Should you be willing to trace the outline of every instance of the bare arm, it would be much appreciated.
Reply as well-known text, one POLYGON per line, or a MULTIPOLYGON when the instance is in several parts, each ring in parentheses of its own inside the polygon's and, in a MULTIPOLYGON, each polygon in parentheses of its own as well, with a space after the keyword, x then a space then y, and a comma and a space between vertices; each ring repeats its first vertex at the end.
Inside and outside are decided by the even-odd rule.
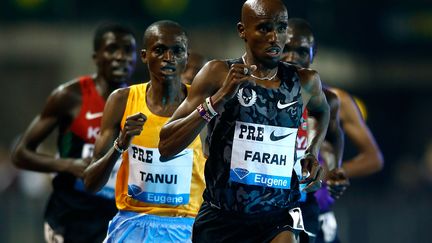
POLYGON ((83 172, 90 161, 90 158, 79 159, 73 158, 57 158, 37 152, 38 146, 57 128, 61 126, 69 126, 69 123, 73 120, 75 107, 79 107, 81 103, 79 91, 76 88, 78 83, 61 86, 54 91, 49 97, 41 113, 37 115, 27 129, 14 149, 12 156, 12 160, 15 165, 20 168, 30 170, 41 172, 68 172, 78 177, 82 177, 83 172))
POLYGON ((84 171, 84 182, 87 190, 95 192, 101 189, 107 182, 111 172, 116 162, 121 155, 113 146, 114 141, 118 136, 118 146, 123 149, 127 148, 133 136, 140 134, 146 117, 140 113, 136 115, 135 120, 129 119, 130 121, 127 120, 122 132, 120 133, 121 120, 122 120, 126 105, 129 92, 129 88, 125 88, 117 90, 110 95, 105 106, 102 121, 100 135, 95 144, 95 148, 92 162, 88 168, 84 171), (142 120, 138 122, 138 118, 142 118, 142 120))
POLYGON ((319 150, 326 134, 329 122, 329 106, 327 103, 326 98, 322 90, 321 81, 317 72, 309 69, 300 69, 299 73, 302 84, 302 96, 305 101, 306 107, 309 113, 309 115, 315 119, 317 123, 315 127, 315 135, 310 140, 304 157, 301 161, 302 165, 302 176, 306 177, 309 171, 309 176, 301 181, 300 183, 308 183, 308 186, 304 190, 308 192, 317 190, 321 185, 320 181, 323 177, 323 173, 322 169, 319 165, 317 158, 319 150))
POLYGON ((313 117, 317 123, 315 127, 315 135, 311 138, 305 153, 313 154, 316 158, 318 155, 318 153, 327 131, 329 123, 330 111, 326 98, 321 85, 321 81, 317 72, 312 70, 302 69, 300 75, 302 80, 307 80, 302 82, 302 88, 306 97, 310 97, 306 104, 309 116, 313 117))
POLYGON ((358 150, 358 155, 351 159, 343 162, 342 167, 349 178, 358 177, 369 175, 382 169, 383 165, 383 158, 380 150, 372 134, 362 118, 357 107, 348 93, 338 89, 332 89, 338 96, 341 101, 341 107, 340 116, 344 130, 349 139, 352 141, 358 150))
MULTIPOLYGON (((326 136, 324 141, 328 142, 331 147, 331 154, 333 159, 325 159, 329 170, 340 167, 342 163, 343 150, 344 146, 344 135, 342 129, 340 125, 339 110, 340 106, 340 102, 337 96, 332 92, 324 87, 324 92, 326 96, 328 103, 330 107, 330 115, 329 124, 326 136)), ((323 155, 323 146, 321 149, 321 155, 323 155)))
POLYGON ((224 61, 211 61, 204 66, 196 76, 193 82, 189 93, 186 99, 179 107, 173 115, 169 122, 163 127, 160 134, 159 150, 162 157, 169 157, 178 153, 184 149, 195 139, 206 124, 205 120, 201 117, 196 109, 198 105, 204 102, 205 98, 211 96, 215 109, 221 114, 224 105, 227 100, 233 97, 241 83, 246 82, 249 76, 242 74, 243 67, 251 67, 241 64, 234 64, 229 69, 224 61))
POLYGON ((327 186, 328 191, 330 192, 333 198, 338 199, 345 191, 350 184, 348 179, 346 175, 341 167, 342 163, 342 159, 344 144, 344 136, 343 132, 341 128, 339 115, 340 107, 340 103, 339 99, 333 91, 332 93, 329 89, 325 88, 324 89, 325 94, 330 107, 330 118, 329 125, 325 141, 322 146, 320 152, 321 156, 324 160, 327 168, 325 179, 327 186))

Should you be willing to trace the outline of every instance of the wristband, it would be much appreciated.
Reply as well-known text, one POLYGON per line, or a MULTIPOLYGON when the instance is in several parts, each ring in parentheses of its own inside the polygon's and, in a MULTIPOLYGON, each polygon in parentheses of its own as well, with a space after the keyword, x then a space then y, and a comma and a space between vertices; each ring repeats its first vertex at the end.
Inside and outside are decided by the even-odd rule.
POLYGON ((118 137, 114 142, 113 146, 114 148, 117 152, 122 154, 122 153, 128 149, 129 148, 124 149, 120 148, 118 144, 118 137))
POLYGON ((210 122, 213 117, 211 116, 210 115, 206 110, 207 109, 205 109, 203 104, 200 104, 196 109, 200 115, 206 122, 210 122))
POLYGON ((207 107, 209 112, 213 117, 218 115, 218 112, 214 109, 212 99, 211 101, 211 97, 207 97, 205 100, 207 107))

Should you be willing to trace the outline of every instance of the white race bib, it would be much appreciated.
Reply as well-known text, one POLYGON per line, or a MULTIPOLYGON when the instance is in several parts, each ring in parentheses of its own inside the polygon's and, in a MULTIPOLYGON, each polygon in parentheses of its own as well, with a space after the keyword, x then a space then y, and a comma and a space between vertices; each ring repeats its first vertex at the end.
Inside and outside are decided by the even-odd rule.
POLYGON ((193 158, 193 149, 186 149, 174 156, 170 160, 164 161, 160 161, 160 155, 157 148, 146 148, 135 145, 131 145, 128 150, 129 156, 129 175, 128 190, 130 196, 140 201, 148 203, 159 204, 178 205, 187 204, 189 201, 192 172, 193 158))
POLYGON ((239 183, 267 187, 289 189, 290 185, 294 161, 294 156, 297 133, 298 129, 241 122, 237 121, 235 129, 232 150, 231 163, 230 180, 239 183))

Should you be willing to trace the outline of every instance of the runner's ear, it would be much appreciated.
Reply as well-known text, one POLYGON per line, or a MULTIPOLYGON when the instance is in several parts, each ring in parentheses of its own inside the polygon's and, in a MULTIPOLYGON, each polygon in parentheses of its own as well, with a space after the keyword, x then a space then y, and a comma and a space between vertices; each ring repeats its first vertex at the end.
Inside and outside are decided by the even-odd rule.
POLYGON ((239 34, 239 37, 243 39, 244 41, 245 39, 245 28, 242 22, 239 22, 237 25, 237 30, 239 34))

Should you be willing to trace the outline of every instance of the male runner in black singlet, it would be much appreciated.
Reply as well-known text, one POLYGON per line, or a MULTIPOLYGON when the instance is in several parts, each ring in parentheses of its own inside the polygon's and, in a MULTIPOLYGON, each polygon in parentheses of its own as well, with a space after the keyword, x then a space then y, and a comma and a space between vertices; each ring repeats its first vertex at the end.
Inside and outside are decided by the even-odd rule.
POLYGON ((322 170, 317 161, 317 155, 328 125, 329 117, 329 107, 321 88, 321 82, 317 72, 307 69, 299 69, 291 64, 279 62, 287 36, 288 13, 285 5, 279 0, 249 0, 243 5, 241 20, 237 25, 238 32, 245 44, 245 53, 241 58, 223 61, 215 60, 208 62, 194 79, 189 95, 161 131, 159 147, 162 156, 174 156, 189 144, 199 133, 204 126, 208 124, 208 134, 209 154, 205 169, 206 189, 204 193, 204 202, 194 224, 193 235, 193 242, 296 242, 298 233, 303 231, 301 210, 296 207, 299 196, 298 180, 293 170, 295 159, 295 141, 303 110, 307 107, 311 115, 315 117, 318 123, 316 136, 311 140, 302 163, 306 186, 305 191, 315 191, 320 185, 322 170))

